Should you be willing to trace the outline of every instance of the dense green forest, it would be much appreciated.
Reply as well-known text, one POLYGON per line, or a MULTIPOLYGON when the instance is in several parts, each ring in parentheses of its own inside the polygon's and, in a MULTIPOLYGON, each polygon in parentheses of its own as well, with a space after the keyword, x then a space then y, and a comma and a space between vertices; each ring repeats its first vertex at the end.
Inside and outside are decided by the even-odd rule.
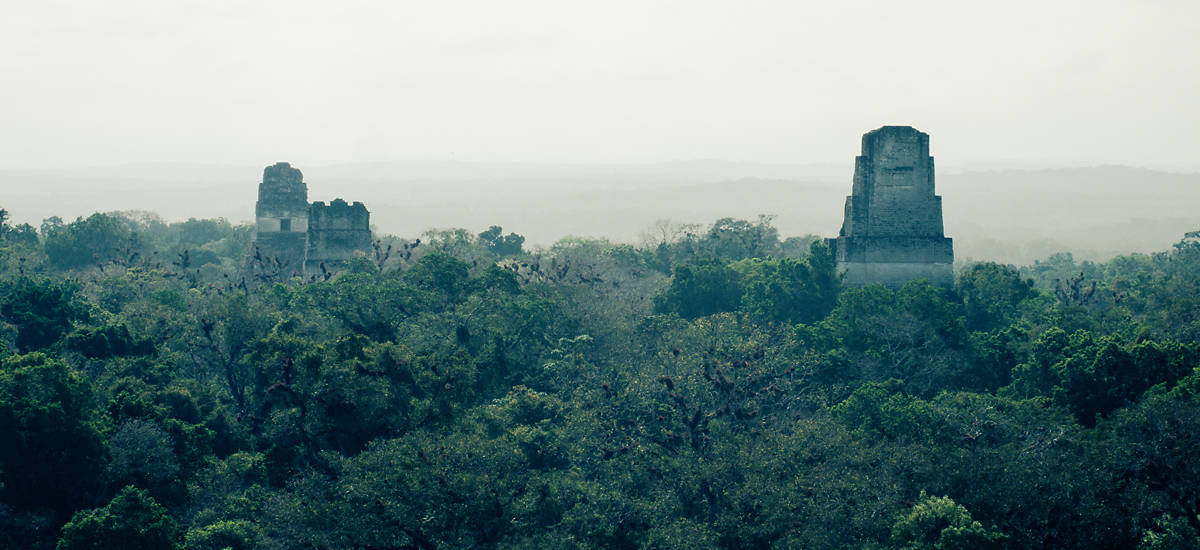
POLYGON ((659 240, 639 246, 572 237, 532 252, 514 232, 442 230, 407 239, 385 236, 341 272, 290 279, 267 258, 248 256, 253 228, 212 219, 167 224, 151 214, 125 212, 15 226, 0 212, 0 547, 73 550, 87 548, 277 549, 592 548, 1112 548, 1171 549, 1200 547, 1200 234, 1188 234, 1166 252, 1091 263, 1061 253, 1023 268, 984 262, 961 266, 951 290, 915 281, 899 289, 842 287, 827 248, 815 237, 781 239, 770 220, 721 219, 705 229, 663 225, 659 240))

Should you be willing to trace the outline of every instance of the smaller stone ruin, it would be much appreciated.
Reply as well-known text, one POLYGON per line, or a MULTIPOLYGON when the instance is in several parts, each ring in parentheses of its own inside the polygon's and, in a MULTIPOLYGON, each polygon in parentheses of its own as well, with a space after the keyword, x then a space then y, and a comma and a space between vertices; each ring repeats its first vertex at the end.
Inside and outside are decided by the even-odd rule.
POLYGON ((344 266, 346 262, 357 255, 369 252, 373 240, 370 228, 370 213, 362 202, 349 203, 339 198, 327 204, 323 202, 307 203, 307 188, 301 172, 284 161, 265 168, 256 205, 256 227, 251 259, 257 269, 270 271, 283 276, 314 276, 332 273, 344 266))
POLYGON ((328 270, 339 268, 360 252, 365 252, 371 248, 372 236, 369 227, 369 218, 370 214, 362 202, 348 203, 341 199, 336 199, 327 205, 320 201, 312 203, 309 210, 309 223, 307 254, 305 273, 320 273, 322 264, 328 270))

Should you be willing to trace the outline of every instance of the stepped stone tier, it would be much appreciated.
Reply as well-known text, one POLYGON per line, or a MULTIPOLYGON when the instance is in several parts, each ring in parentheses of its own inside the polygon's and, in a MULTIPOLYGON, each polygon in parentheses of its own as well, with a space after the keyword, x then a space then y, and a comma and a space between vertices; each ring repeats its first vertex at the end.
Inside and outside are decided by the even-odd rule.
POLYGON ((857 286, 877 283, 897 288, 910 280, 922 278, 939 285, 950 286, 953 282, 953 256, 952 239, 945 237, 942 220, 941 197, 934 193, 934 160, 929 154, 929 135, 908 126, 885 126, 863 135, 861 155, 856 158, 852 195, 846 198, 844 222, 838 237, 827 240, 846 285, 857 286))
POLYGON ((307 189, 301 172, 284 161, 265 168, 256 203, 256 230, 252 253, 262 268, 274 270, 285 276, 322 274, 322 268, 331 273, 359 253, 365 253, 370 249, 372 237, 369 225, 369 213, 362 202, 350 204, 339 198, 327 205, 323 202, 307 203, 307 189))

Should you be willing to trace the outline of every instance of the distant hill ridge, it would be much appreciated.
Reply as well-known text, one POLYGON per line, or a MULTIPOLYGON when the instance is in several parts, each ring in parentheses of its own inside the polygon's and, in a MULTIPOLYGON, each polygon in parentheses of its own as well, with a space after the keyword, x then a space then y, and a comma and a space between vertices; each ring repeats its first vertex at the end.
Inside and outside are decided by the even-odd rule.
MULTIPOLYGON (((660 218, 704 224, 725 216, 751 218, 761 213, 774 214, 781 233, 832 235, 839 229, 843 199, 850 191, 851 164, 765 164, 702 160, 639 164, 557 164, 479 163, 453 161, 369 163, 306 167, 300 164, 314 201, 351 196, 366 203, 379 230, 400 235, 415 235, 432 227, 463 227, 477 232, 494 223, 529 237, 529 242, 547 244, 567 235, 586 235, 636 242, 641 231, 660 218)), ((1102 257, 1123 252, 1165 249, 1186 231, 1200 228, 1200 174, 1167 172, 1128 166, 1090 166, 1047 168, 999 168, 957 172, 953 166, 939 169, 936 190, 944 197, 946 233, 954 238, 958 257, 1020 261, 1052 249, 1070 249, 1086 256, 1102 257)), ((10 211, 16 221, 36 224, 53 214, 69 220, 95 211, 149 210, 169 220, 215 216, 241 222, 252 218, 255 190, 263 167, 180 163, 155 163, 56 171, 0 171, 0 205, 10 211)))

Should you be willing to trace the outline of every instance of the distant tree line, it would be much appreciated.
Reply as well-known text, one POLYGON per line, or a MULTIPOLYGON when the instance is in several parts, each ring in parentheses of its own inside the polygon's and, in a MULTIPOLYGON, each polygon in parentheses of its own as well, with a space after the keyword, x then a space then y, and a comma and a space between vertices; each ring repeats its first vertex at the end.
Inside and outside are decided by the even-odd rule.
POLYGON ((985 263, 960 266, 952 289, 914 281, 899 289, 843 287, 828 249, 815 237, 780 238, 770 219, 721 219, 706 227, 658 223, 638 245, 575 237, 529 250, 521 236, 501 228, 433 230, 408 239, 380 234, 374 248, 336 271, 299 277, 273 270, 250 250, 253 228, 217 219, 164 223, 152 214, 127 211, 13 227, 0 211, 0 547, 44 549, 455 548, 1134 548, 1145 550, 1200 548, 1200 236, 1190 232, 1166 252, 1079 263, 1065 253, 1022 267, 985 263))

